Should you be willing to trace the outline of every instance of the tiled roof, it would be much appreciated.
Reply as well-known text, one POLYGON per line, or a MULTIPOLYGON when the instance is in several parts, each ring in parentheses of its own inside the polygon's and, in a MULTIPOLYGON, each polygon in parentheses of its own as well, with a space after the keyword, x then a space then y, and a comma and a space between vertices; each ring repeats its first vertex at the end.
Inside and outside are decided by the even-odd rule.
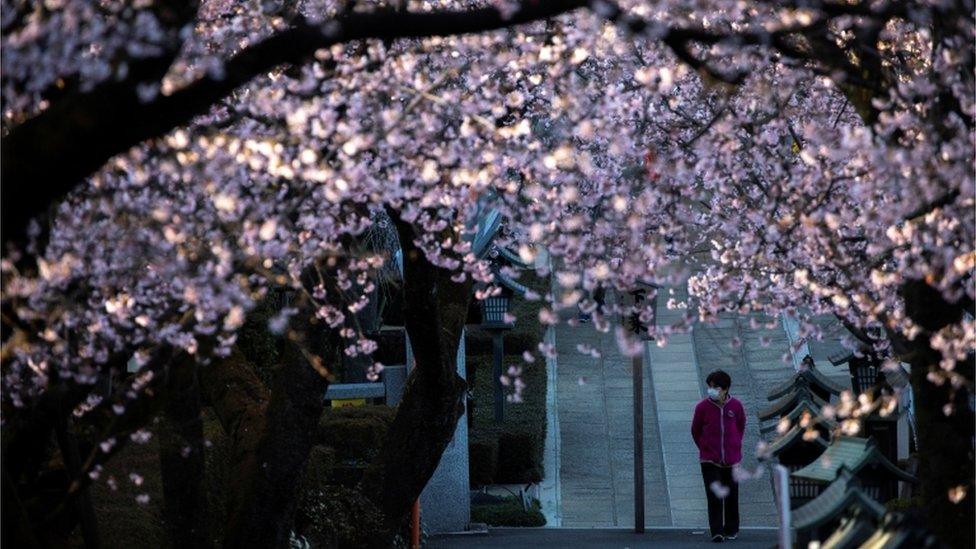
POLYGON ((842 467, 856 475, 863 468, 871 464, 878 464, 900 480, 911 482, 917 481, 914 477, 900 469, 883 456, 872 438, 866 438, 842 436, 834 439, 825 451, 814 461, 805 467, 792 474, 798 477, 828 483, 832 482, 837 478, 842 467))
POLYGON ((827 377, 815 367, 800 370, 789 379, 771 390, 768 394, 768 400, 773 400, 781 397, 791 391, 793 388, 805 383, 810 385, 819 387, 835 395, 839 395, 844 388, 827 377))
POLYGON ((857 512, 851 516, 843 520, 839 528, 830 535, 820 546, 821 549, 845 549, 861 547, 862 543, 873 535, 877 528, 876 521, 865 513, 857 512))
POLYGON ((859 546, 874 549, 934 549, 944 547, 932 533, 921 527, 909 525, 905 516, 899 513, 889 513, 882 521, 881 526, 859 546))
MULTIPOLYGON (((801 398, 790 412, 778 417, 781 418, 787 418, 792 425, 799 421, 805 411, 811 415, 812 420, 817 426, 831 431, 836 425, 836 421, 819 416, 822 413, 820 407, 816 405, 809 399, 805 398, 801 398)), ((774 422, 764 426, 760 426, 760 434, 764 435, 776 429, 778 422, 774 422)), ((766 419, 773 419, 772 416, 766 419)))
POLYGON ((828 442, 818 435, 815 439, 807 441, 802 438, 806 430, 798 425, 794 425, 792 428, 780 437, 776 439, 766 447, 765 453, 770 456, 775 456, 797 444, 801 444, 805 443, 815 447, 819 447, 820 452, 824 450, 829 446, 828 442))
POLYGON ((884 507, 861 490, 851 472, 845 468, 840 470, 838 477, 817 497, 796 509, 792 513, 792 525, 797 529, 803 531, 818 527, 850 511, 858 510, 866 518, 870 518, 876 521, 884 515, 885 511, 884 507))
POLYGON ((764 409, 759 411, 758 414, 760 421, 765 421, 776 417, 780 417, 789 413, 804 400, 808 401, 809 406, 813 407, 818 411, 827 404, 824 400, 814 394, 806 384, 801 384, 792 391, 781 398, 764 409))

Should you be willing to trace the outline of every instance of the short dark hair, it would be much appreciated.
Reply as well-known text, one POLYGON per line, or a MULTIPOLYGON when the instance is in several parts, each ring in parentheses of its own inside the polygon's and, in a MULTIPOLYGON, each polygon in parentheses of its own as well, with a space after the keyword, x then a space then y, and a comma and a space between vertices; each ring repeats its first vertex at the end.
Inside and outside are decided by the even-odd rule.
POLYGON ((707 386, 712 386, 727 390, 731 387, 731 378, 729 374, 720 369, 712 371, 707 377, 705 381, 707 386))

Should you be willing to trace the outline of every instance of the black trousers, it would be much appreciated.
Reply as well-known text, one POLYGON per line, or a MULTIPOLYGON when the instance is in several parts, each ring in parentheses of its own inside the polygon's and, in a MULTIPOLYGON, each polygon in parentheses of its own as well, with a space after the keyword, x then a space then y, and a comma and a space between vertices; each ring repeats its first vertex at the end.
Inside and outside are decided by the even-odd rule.
POLYGON ((738 487, 732 476, 732 467, 724 467, 711 463, 700 463, 705 487, 708 508, 709 524, 712 536, 719 535, 729 536, 737 534, 739 530, 738 487))

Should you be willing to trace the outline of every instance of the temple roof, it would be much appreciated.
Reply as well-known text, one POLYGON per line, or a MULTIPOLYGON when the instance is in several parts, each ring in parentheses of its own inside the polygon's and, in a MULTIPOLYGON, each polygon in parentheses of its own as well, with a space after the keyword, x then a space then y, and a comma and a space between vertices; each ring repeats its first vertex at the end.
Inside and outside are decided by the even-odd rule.
POLYGON ((788 414, 805 401, 807 401, 806 405, 819 415, 819 411, 828 403, 812 392, 807 384, 801 383, 790 392, 758 413, 759 421, 765 421, 776 417, 780 417, 788 414))
POLYGON ((799 371, 788 380, 773 388, 768 394, 768 400, 773 400, 779 398, 788 393, 795 387, 802 383, 806 383, 813 387, 818 387, 834 395, 839 395, 844 388, 828 378, 815 367, 811 368, 805 368, 799 371))
POLYGON ((820 546, 821 549, 845 549, 857 547, 861 547, 862 543, 873 535, 877 528, 876 521, 865 513, 857 512, 842 521, 840 527, 831 534, 820 546))
POLYGON ((836 478, 820 495, 792 511, 792 527, 802 531, 812 529, 831 521, 853 510, 859 510, 863 517, 878 521, 885 513, 885 507, 866 494, 860 487, 853 474, 847 468, 841 468, 836 478))
POLYGON ((931 532, 922 527, 910 525, 905 515, 898 513, 889 513, 882 521, 881 526, 874 531, 860 546, 875 549, 934 549, 944 547, 931 532))
POLYGON ((798 444, 807 444, 818 448, 823 452, 830 444, 818 434, 817 437, 811 440, 804 440, 804 434, 807 429, 795 424, 791 429, 768 445, 765 450, 765 454, 772 456, 776 456, 798 444))
POLYGON ((865 438, 842 436, 834 439, 825 451, 815 460, 805 467, 793 473, 794 476, 827 483, 833 482, 838 476, 842 468, 856 475, 860 470, 869 465, 876 464, 882 467, 899 480, 910 482, 915 482, 916 478, 900 469, 886 458, 880 451, 872 438, 865 438))
MULTIPOLYGON (((779 416, 780 419, 785 418, 789 420, 791 424, 797 423, 801 418, 804 412, 808 412, 811 416, 812 421, 818 426, 831 431, 836 425, 836 421, 819 416, 821 413, 821 408, 804 395, 802 395, 792 410, 784 415, 779 416)), ((778 421, 760 427, 760 434, 764 435, 776 429, 778 425, 778 421)), ((764 422, 766 420, 761 418, 764 422)))

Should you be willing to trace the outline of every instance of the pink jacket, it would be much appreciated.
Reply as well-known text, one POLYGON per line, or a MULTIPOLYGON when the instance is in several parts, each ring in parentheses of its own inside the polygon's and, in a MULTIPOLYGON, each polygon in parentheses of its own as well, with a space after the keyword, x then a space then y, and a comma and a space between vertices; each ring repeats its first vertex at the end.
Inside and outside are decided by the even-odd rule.
POLYGON ((700 454, 700 461, 729 466, 737 464, 741 461, 742 440, 746 422, 745 412, 741 402, 733 397, 729 396, 723 406, 709 398, 704 399, 696 405, 691 427, 691 433, 700 454))

